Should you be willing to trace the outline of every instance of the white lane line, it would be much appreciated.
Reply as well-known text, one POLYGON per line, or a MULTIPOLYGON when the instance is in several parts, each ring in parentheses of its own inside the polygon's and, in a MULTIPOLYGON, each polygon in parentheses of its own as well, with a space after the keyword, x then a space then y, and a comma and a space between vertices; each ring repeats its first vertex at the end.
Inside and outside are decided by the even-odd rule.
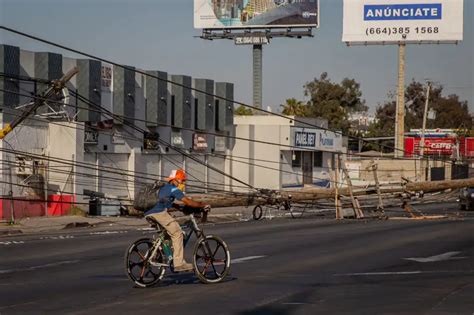
POLYGON ((40 240, 53 239, 51 240, 66 239, 72 239, 75 237, 72 235, 61 235, 57 236, 48 236, 40 237, 40 240))
POLYGON ((231 263, 234 264, 243 263, 251 260, 260 259, 266 257, 265 255, 261 256, 251 256, 239 258, 231 260, 231 263))
POLYGON ((18 244, 23 244, 26 242, 22 241, 2 241, 4 242, 0 242, 0 245, 4 245, 6 246, 18 244))
POLYGON ((148 227, 144 227, 146 228, 139 228, 136 230, 141 231, 156 231, 156 228, 148 227))
POLYGON ((419 274, 423 272, 421 271, 407 271, 403 272, 376 272, 356 273, 338 274, 334 274, 334 276, 370 276, 389 275, 406 275, 419 274))
POLYGON ((454 251, 452 252, 448 252, 438 255, 426 257, 414 258, 404 258, 402 259, 406 260, 414 261, 422 263, 432 262, 443 261, 451 260, 464 259, 468 257, 452 257, 462 253, 458 251, 454 251))
POLYGON ((91 235, 100 235, 117 234, 124 234, 129 232, 127 231, 105 231, 103 232, 92 232, 88 234, 91 235))
POLYGON ((64 261, 52 263, 41 265, 28 267, 24 268, 10 269, 0 270, 0 274, 12 273, 14 272, 25 271, 29 271, 46 268, 52 267, 69 264, 73 264, 79 262, 79 260, 72 260, 70 261, 64 261))
POLYGON ((396 275, 404 275, 425 274, 440 274, 438 273, 447 274, 445 273, 452 274, 473 274, 474 270, 469 270, 461 271, 457 270, 453 271, 449 270, 438 270, 434 271, 412 271, 390 272, 375 272, 357 273, 335 274, 332 275, 335 276, 375 276, 396 275))

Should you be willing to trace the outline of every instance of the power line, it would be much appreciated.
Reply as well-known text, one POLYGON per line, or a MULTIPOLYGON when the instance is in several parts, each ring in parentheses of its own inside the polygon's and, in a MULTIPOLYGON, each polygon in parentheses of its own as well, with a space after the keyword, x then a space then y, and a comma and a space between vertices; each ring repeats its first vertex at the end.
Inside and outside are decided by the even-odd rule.
MULTIPOLYGON (((177 129, 185 130, 194 131, 201 133, 213 135, 232 139, 264 144, 272 145, 294 149, 301 150, 301 147, 290 145, 277 143, 246 138, 229 135, 221 134, 205 131, 198 130, 190 128, 181 127, 177 129)), ((340 152, 336 152, 328 150, 318 149, 319 152, 336 153, 343 155, 352 156, 360 156, 355 153, 340 152)), ((59 102, 57 103, 67 106, 89 110, 95 112, 103 113, 103 111, 91 109, 63 103, 59 102)), ((447 164, 453 164, 453 162, 434 157, 424 156, 428 159, 431 158, 434 160, 441 161, 447 164)), ((148 122, 155 123, 150 121, 137 118, 126 118, 129 120, 133 120, 148 123, 148 122)), ((101 106, 94 103, 89 100, 86 101, 82 101, 94 107, 101 106)), ((157 125, 171 127, 175 127, 170 124, 157 123, 157 125)), ((398 158, 392 157, 392 159, 396 159, 399 160, 408 158, 398 158)), ((114 114, 119 117, 125 118, 125 116, 114 114)), ((5 91, 12 93, 19 93, 11 91, 5 91)), ((71 93, 75 93, 74 91, 69 89, 71 93)), ((324 130, 319 127, 316 127, 322 130, 324 130)), ((369 142, 369 139, 364 141, 369 142)), ((414 153, 413 153, 413 155, 419 155, 414 153)), ((418 159, 412 158, 415 160, 420 160, 418 159)), ((37 96, 33 98, 38 98, 37 96)), ((371 141, 376 141, 375 139, 371 141)))
MULTIPOLYGON (((10 28, 1 25, 0 28, 13 33, 38 41, 81 55, 107 63, 111 64, 117 67, 137 73, 184 88, 229 102, 249 108, 260 111, 264 113, 280 117, 285 119, 290 120, 309 126, 324 130, 333 132, 337 134, 368 143, 370 142, 360 137, 349 135, 345 135, 342 131, 332 130, 322 127, 297 119, 288 117, 284 115, 272 112, 240 102, 223 97, 201 90, 178 83, 171 81, 173 80, 164 79, 134 68, 118 64, 118 63, 90 54, 59 44, 41 38, 37 36, 32 35, 10 28)), ((384 147, 405 153, 405 150, 385 145, 380 145, 384 147)))
MULTIPOLYGON (((245 163, 247 164, 252 165, 258 167, 275 170, 276 170, 278 169, 273 168, 269 168, 265 166, 259 164, 251 163, 245 163)), ((299 176, 301 174, 296 172, 292 172, 281 170, 277 170, 280 171, 281 172, 299 176)), ((282 146, 287 146, 289 145, 281 145, 276 143, 266 142, 264 143, 266 144, 282 146)), ((131 139, 137 139, 138 143, 142 140, 135 137, 128 137, 131 139)), ((326 178, 322 179, 324 178, 312 177, 314 178, 322 180, 327 180, 326 178)), ((254 140, 243 138, 241 139, 243 140, 252 141, 254 140)), ((244 163, 240 161, 233 159, 234 161, 244 163)), ((164 155, 161 155, 166 159, 168 158, 164 155)), ((292 148, 297 148, 299 147, 290 146, 292 148)), ((92 104, 94 104, 88 100, 86 100, 92 104)), ((221 185, 221 182, 217 184, 221 185)), ((323 168, 325 167, 321 167, 319 168, 323 168)), ((330 182, 334 182, 336 181, 332 181, 330 182)), ((257 141, 254 142, 258 142, 258 139, 257 141)), ((181 166, 176 165, 179 167, 181 166)), ((173 164, 177 165, 174 163, 173 163, 173 164)), ((325 168, 328 169, 330 168, 325 168)), ((387 171, 389 170, 384 170, 387 171)))
MULTIPOLYGON (((137 177, 143 179, 152 181, 156 180, 156 177, 164 178, 167 176, 131 171, 125 171, 119 168, 105 167, 99 168, 95 165, 84 162, 77 162, 79 161, 72 162, 68 160, 59 158, 47 157, 27 152, 16 150, 12 150, 4 148, 0 148, 0 152, 4 152, 28 157, 40 160, 45 160, 72 166, 79 167, 96 171, 102 171, 107 173, 120 175, 125 176, 137 177), (155 177, 150 177, 142 176, 140 177, 132 174, 140 174, 149 175, 155 177)), ((214 184, 220 184, 218 183, 211 183, 214 184)), ((192 182, 194 180, 189 180, 192 182)), ((203 181, 198 181, 201 183, 203 181)))

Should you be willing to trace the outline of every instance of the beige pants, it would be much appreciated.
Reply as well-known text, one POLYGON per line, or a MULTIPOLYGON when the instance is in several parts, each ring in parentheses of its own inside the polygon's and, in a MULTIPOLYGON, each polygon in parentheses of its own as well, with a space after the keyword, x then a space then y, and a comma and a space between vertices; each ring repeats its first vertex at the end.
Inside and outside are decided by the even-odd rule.
POLYGON ((166 210, 162 212, 149 215, 155 219, 160 225, 164 227, 170 236, 172 241, 173 249, 173 263, 174 267, 180 266, 184 263, 183 242, 183 235, 182 230, 180 226, 177 222, 166 210))

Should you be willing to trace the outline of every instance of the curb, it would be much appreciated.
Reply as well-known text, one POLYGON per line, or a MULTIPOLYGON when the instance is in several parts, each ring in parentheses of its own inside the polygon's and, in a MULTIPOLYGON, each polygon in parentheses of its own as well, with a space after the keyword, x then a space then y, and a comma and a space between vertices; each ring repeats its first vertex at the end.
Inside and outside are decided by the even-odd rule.
MULTIPOLYGON (((104 227, 110 224, 110 225, 115 227, 120 226, 126 228, 147 227, 149 226, 145 220, 143 220, 143 224, 132 225, 126 226, 122 225, 118 222, 107 221, 101 222, 90 223, 86 221, 77 221, 68 223, 61 227, 54 229, 48 229, 43 226, 41 229, 30 228, 20 229, 6 229, 0 230, 0 236, 8 236, 37 234, 48 233, 58 231, 70 230, 83 229, 91 229, 104 227)), ((216 214, 208 216, 208 221, 204 224, 215 224, 234 223, 241 222, 241 215, 237 214, 216 214)))
POLYGON ((23 231, 21 230, 7 230, 3 231, 0 231, 0 236, 7 236, 14 235, 23 234, 23 231))

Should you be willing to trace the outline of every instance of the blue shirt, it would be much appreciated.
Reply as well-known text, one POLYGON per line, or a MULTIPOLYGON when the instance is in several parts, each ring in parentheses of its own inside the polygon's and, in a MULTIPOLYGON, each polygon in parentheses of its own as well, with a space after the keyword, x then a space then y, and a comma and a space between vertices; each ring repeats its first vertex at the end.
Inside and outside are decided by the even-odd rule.
POLYGON ((151 209, 146 212, 144 216, 148 215, 158 213, 165 211, 169 208, 171 208, 175 200, 181 200, 185 196, 183 192, 173 185, 168 183, 159 189, 158 193, 158 203, 151 209))

